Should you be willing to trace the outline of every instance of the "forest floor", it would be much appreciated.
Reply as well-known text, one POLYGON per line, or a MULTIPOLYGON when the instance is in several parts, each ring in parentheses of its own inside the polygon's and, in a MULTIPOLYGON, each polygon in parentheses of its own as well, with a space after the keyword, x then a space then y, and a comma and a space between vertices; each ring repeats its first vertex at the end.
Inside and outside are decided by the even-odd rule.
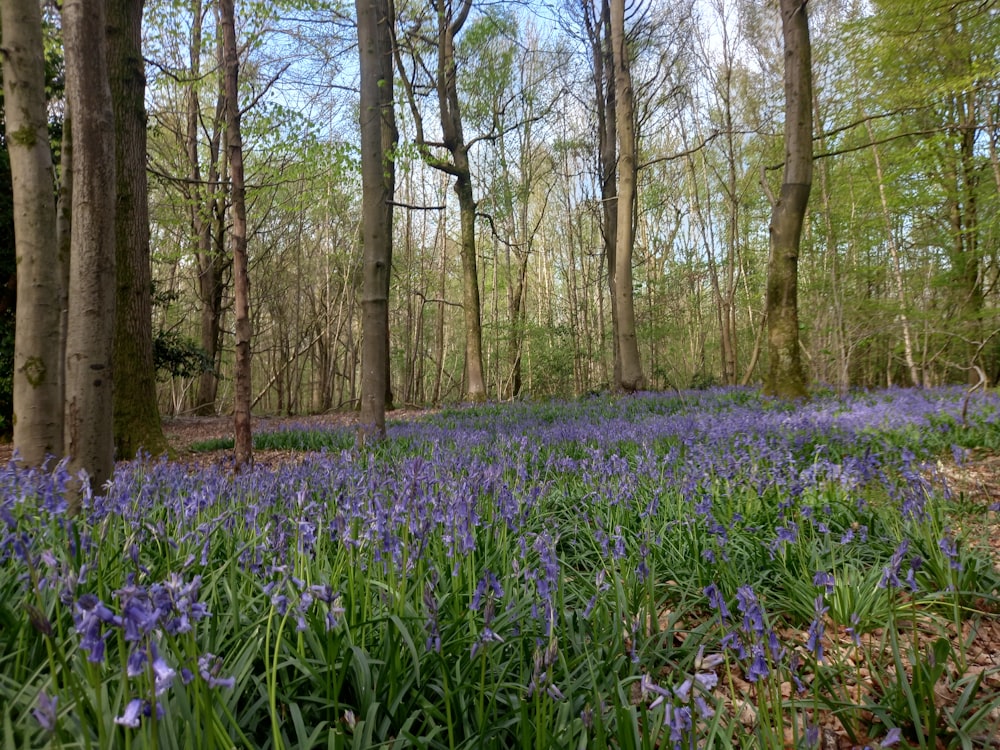
MULTIPOLYGON (((968 532, 968 542, 990 551, 995 565, 1000 566, 1000 514, 985 512, 987 507, 1000 503, 1000 452, 973 451, 960 465, 951 456, 943 457, 928 472, 946 480, 956 500, 953 524, 955 531, 968 532), (975 528, 961 528, 968 519, 974 519, 975 528)), ((164 418, 163 429, 173 451, 172 460, 185 464, 193 471, 216 466, 231 467, 232 449, 191 451, 192 444, 233 437, 233 417, 183 417, 164 418)), ((962 628, 946 627, 947 636, 957 648, 962 643, 971 672, 985 671, 985 685, 994 690, 1000 687, 1000 618, 989 615, 964 622, 962 628)), ((252 427, 255 432, 276 430, 292 427, 313 430, 350 427, 357 424, 359 415, 354 411, 305 416, 253 418, 252 427)), ((844 750, 854 746, 846 739, 842 723, 828 711, 823 711, 819 720, 823 731, 821 746, 824 750, 844 750)), ((255 465, 272 468, 303 461, 309 454, 292 450, 255 450, 255 465)), ((829 632, 827 642, 830 655, 860 657, 845 633, 829 632)), ((389 414, 391 420, 419 419, 434 413, 429 410, 401 409, 389 414)), ((941 708, 953 705, 958 696, 939 685, 941 708)), ((0 462, 7 462, 12 454, 12 444, 0 442, 0 462)), ((920 634, 920 641, 928 648, 941 631, 920 634)), ((875 689, 869 676, 858 689, 867 693, 875 689)), ((749 727, 755 719, 751 708, 748 715, 737 714, 749 727)), ((738 685, 740 694, 749 695, 752 689, 750 685, 738 685)), ((982 747, 1000 747, 991 740, 986 740, 982 747)), ((743 702, 730 695, 731 705, 736 706, 743 702)), ((799 640, 804 642, 807 634, 799 633, 799 640)))

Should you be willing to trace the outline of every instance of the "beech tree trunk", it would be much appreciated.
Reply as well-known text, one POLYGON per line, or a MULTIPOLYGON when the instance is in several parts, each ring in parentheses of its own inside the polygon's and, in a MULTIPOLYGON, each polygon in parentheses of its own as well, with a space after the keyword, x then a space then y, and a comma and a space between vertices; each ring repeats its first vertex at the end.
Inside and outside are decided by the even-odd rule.
POLYGON ((66 352, 65 453, 71 457, 71 470, 86 469, 93 490, 97 491, 111 476, 114 464, 114 442, 112 412, 116 240, 115 225, 115 191, 110 187, 116 185, 114 123, 106 57, 106 12, 104 0, 66 0, 63 6, 63 24, 67 98, 73 117, 73 179, 70 269, 66 352))
POLYGON ((63 366, 61 338, 63 282, 57 236, 53 166, 48 131, 41 11, 37 0, 1 0, 0 5, 5 125, 12 179, 17 273, 17 300, 13 384, 14 415, 13 420, 14 444, 24 463, 37 467, 49 456, 63 454, 63 366))
POLYGON ((633 92, 628 50, 624 27, 625 0, 611 0, 609 12, 615 75, 616 119, 618 142, 618 177, 614 288, 613 304, 617 312, 617 348, 621 364, 621 371, 616 387, 627 392, 641 390, 645 385, 636 333, 632 265, 634 234, 633 208, 635 204, 637 167, 633 92))
POLYGON ((766 297, 769 367, 764 393, 786 399, 806 398, 807 394, 805 376, 801 363, 797 298, 797 267, 802 229, 812 182, 812 100, 811 55, 806 0, 780 0, 785 55, 784 60, 785 113, 784 144, 785 163, 780 195, 773 205, 770 226, 770 254, 766 297))
POLYGON ((385 438, 385 413, 390 395, 389 384, 389 310, 388 301, 392 259, 392 204, 395 182, 393 151, 398 139, 393 108, 392 17, 389 0, 356 0, 360 65, 360 127, 361 131, 363 276, 362 283, 362 363, 360 440, 385 438))
POLYGON ((232 229, 235 323, 234 407, 235 465, 237 470, 250 467, 253 461, 251 419, 252 385, 251 380, 251 326, 249 314, 249 290, 247 244, 247 225, 243 158, 238 91, 238 50, 236 41, 234 0, 220 0, 220 16, 222 31, 225 68, 224 78, 225 94, 225 119, 231 183, 232 229))
POLYGON ((158 409, 152 346, 152 319, 150 241, 146 163, 145 73, 141 49, 141 25, 144 0, 108 0, 108 65, 115 119, 117 192, 116 217, 116 318, 114 348, 115 385, 113 395, 115 445, 118 457, 129 460, 141 449, 154 456, 168 451, 158 409))

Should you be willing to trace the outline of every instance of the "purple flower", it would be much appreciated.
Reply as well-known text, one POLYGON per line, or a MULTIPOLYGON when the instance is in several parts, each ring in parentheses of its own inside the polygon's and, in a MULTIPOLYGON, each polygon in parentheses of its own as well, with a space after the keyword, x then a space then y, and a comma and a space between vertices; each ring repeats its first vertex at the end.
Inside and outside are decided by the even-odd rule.
POLYGON ((813 584, 824 589, 826 595, 829 595, 833 593, 835 586, 835 578, 831 573, 823 571, 817 571, 813 578, 813 584))
POLYGON ((56 725, 58 713, 58 696, 54 696, 50 697, 44 689, 38 693, 36 706, 32 711, 33 715, 45 732, 53 732, 56 725))
POLYGON ((903 539, 897 547, 892 556, 889 564, 883 568, 883 573, 879 583, 879 588, 899 588, 901 585, 899 575, 904 557, 909 547, 909 543, 907 539, 903 539))
POLYGON ((77 601, 74 615, 76 632, 81 635, 80 648, 88 653, 88 660, 92 663, 103 663, 105 648, 104 639, 108 636, 103 631, 103 625, 117 626, 121 624, 121 618, 117 616, 93 594, 85 594, 77 601))
POLYGON ((745 585, 738 588, 737 593, 737 605, 740 612, 743 616, 743 626, 746 632, 761 638, 765 632, 765 626, 763 613, 756 595, 750 586, 745 585))
POLYGON ((222 668, 222 659, 210 653, 206 653, 198 658, 199 674, 208 684, 211 688, 220 687, 234 688, 235 684, 235 678, 231 676, 224 678, 217 677, 222 668))
POLYGON ((730 616, 724 600, 716 584, 712 583, 703 589, 703 593, 705 594, 709 601, 710 606, 717 611, 722 619, 725 620, 730 616))
POLYGON ((883 748, 889 747, 896 744, 901 740, 902 736, 901 729, 894 727, 888 731, 886 735, 880 743, 880 747, 883 748))
POLYGON ((944 537, 938 541, 938 545, 949 561, 950 568, 958 571, 962 571, 962 565, 959 559, 958 547, 954 539, 951 535, 950 530, 946 528, 944 537))
POLYGON ((769 669, 767 663, 764 649, 761 644, 755 644, 751 646, 751 662, 746 673, 746 678, 748 682, 755 682, 763 678, 767 678, 769 674, 769 669))
POLYGON ((822 595, 816 597, 814 604, 815 616, 809 627, 809 635, 807 640, 806 647, 814 656, 818 662, 822 662, 823 658, 823 644, 822 640, 824 635, 825 627, 823 616, 828 610, 828 607, 824 606, 824 600, 822 595))
POLYGON ((131 700, 127 705, 122 715, 114 718, 116 724, 132 728, 138 728, 140 721, 140 717, 143 710, 143 701, 137 698, 131 700))
POLYGON ((151 644, 152 664, 154 679, 155 694, 158 696, 170 688, 176 675, 175 670, 168 665, 156 648, 155 644, 151 644))

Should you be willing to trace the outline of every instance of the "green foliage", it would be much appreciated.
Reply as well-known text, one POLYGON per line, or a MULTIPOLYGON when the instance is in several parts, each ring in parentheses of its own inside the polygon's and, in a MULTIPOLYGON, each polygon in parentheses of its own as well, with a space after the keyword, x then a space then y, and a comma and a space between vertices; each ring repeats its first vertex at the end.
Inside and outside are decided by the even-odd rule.
POLYGON ((162 376, 188 378, 195 377, 204 372, 211 372, 214 368, 214 363, 201 346, 193 340, 176 331, 159 329, 153 333, 153 359, 156 370, 162 376))

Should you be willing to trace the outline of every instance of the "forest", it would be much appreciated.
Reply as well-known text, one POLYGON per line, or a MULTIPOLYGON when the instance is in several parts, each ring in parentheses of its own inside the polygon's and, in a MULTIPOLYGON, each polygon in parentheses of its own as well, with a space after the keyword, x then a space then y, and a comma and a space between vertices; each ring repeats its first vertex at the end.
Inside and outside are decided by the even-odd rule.
MULTIPOLYGON (((782 183, 785 122, 782 25, 777 2, 652 0, 627 6, 623 20, 632 117, 616 112, 616 67, 608 3, 400 3, 393 7, 387 87, 396 136, 385 158, 393 167, 387 309, 388 405, 425 405, 468 400, 570 396, 640 385, 653 390, 764 383, 773 355, 768 340, 769 219, 782 183), (622 380, 619 329, 633 327, 631 376, 622 380), (632 321, 618 321, 617 276, 628 290, 632 321), (627 119, 633 136, 627 168, 616 134, 627 119), (630 212, 618 208, 619 182, 629 176, 630 212), (633 228, 625 246, 616 227, 623 215, 633 228)), ((811 185, 797 256, 797 352, 807 382, 836 388, 995 383, 1000 375, 1000 319, 997 314, 1000 103, 997 73, 998 7, 991 1, 816 0, 808 4, 811 45, 811 185)), ((235 3, 236 109, 241 118, 247 330, 249 338, 249 408, 258 413, 295 415, 361 407, 363 332, 362 173, 357 26, 352 8, 323 0, 235 3)), ((211 1, 123 3, 143 15, 138 43, 143 62, 150 278, 147 297, 156 367, 156 405, 163 414, 233 414, 237 398, 237 288, 233 168, 221 7, 211 1)), ((62 22, 53 4, 43 4, 49 126, 58 177, 65 97, 62 22)), ((4 303, 8 362, 13 355, 13 294, 4 303)), ((144 357, 121 357, 118 381, 136 378, 127 368, 144 357)), ((9 212, 5 262, 14 284, 9 212)), ((138 444, 119 440, 119 454, 133 455, 138 444)))
MULTIPOLYGON (((816 2, 808 3, 812 41, 814 182, 803 230, 799 275, 801 353, 810 381, 836 388, 995 382, 1000 374, 997 304, 997 197, 1000 186, 997 6, 981 2, 816 2)), ((778 194, 783 160, 783 56, 778 3, 709 0, 693 3, 637 3, 627 19, 635 100, 634 297, 636 340, 646 386, 655 389, 762 382, 767 366, 764 311, 771 193, 778 194)), ((605 30, 599 4, 474 3, 454 41, 455 74, 475 210, 475 255, 482 326, 482 386, 490 398, 568 396, 615 387, 612 306, 605 238, 609 234, 598 127, 608 120, 605 30)), ((355 35, 344 9, 249 2, 239 9, 255 409, 292 414, 355 406, 360 392, 360 169, 355 35)), ((150 206, 156 329, 196 343, 213 364, 211 374, 160 378, 159 401, 165 413, 232 408, 233 298, 225 234, 229 229, 218 51, 211 3, 147 4, 143 46, 148 78, 150 206), (199 225, 208 221, 212 247, 200 248, 199 225), (191 183, 193 173, 219 188, 191 183)), ((459 401, 469 395, 465 340, 461 210, 452 175, 422 157, 418 142, 441 142, 433 19, 423 3, 399 3, 397 11, 396 176, 389 325, 393 395, 400 405, 459 401)))
POLYGON ((995 0, 537 0, 355 0, 0 0, 4 136, 0 172, 2 418, 14 436, 0 467, 0 747, 65 750, 521 749, 976 750, 1000 747, 1000 338, 997 204, 1000 196, 1000 4, 995 0), (217 421, 232 427, 224 437, 181 445, 168 427, 217 421))

